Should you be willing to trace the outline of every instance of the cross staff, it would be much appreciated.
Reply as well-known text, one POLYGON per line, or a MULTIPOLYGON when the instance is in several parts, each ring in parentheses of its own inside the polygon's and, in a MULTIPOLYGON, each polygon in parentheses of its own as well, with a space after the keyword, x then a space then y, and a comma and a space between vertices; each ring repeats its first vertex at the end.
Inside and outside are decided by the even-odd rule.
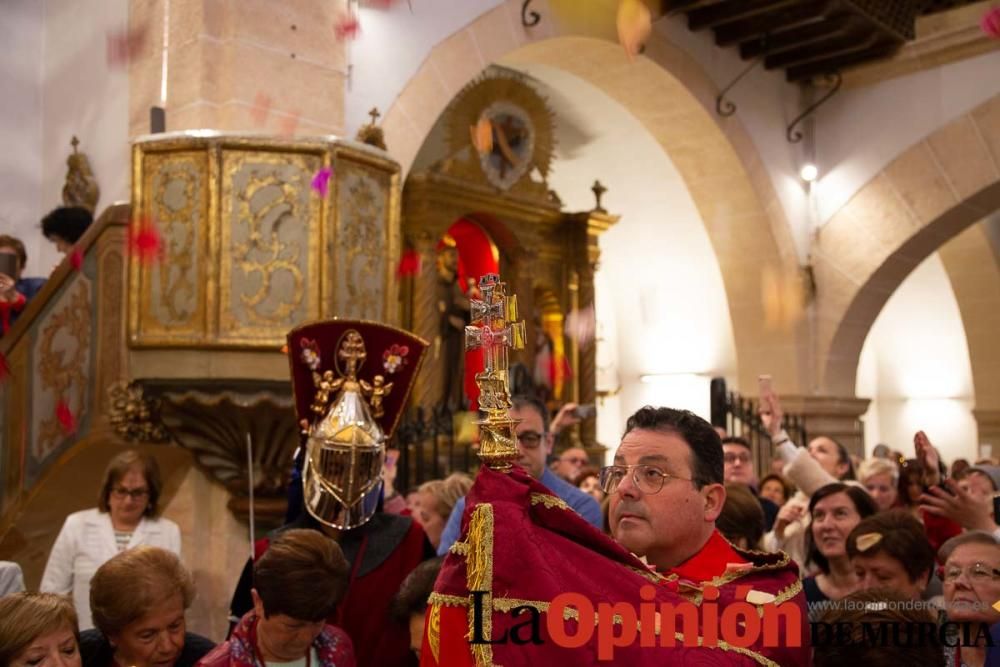
POLYGON ((465 327, 465 350, 482 349, 484 353, 484 370, 476 375, 476 383, 480 390, 479 407, 487 413, 487 419, 477 422, 481 427, 481 442, 479 456, 490 467, 497 470, 509 470, 512 462, 518 457, 513 430, 517 422, 509 417, 510 406, 508 349, 523 349, 525 338, 525 325, 523 321, 514 322, 517 316, 516 296, 506 294, 506 287, 497 274, 486 274, 480 278, 479 288, 483 298, 471 301, 472 325, 465 327))

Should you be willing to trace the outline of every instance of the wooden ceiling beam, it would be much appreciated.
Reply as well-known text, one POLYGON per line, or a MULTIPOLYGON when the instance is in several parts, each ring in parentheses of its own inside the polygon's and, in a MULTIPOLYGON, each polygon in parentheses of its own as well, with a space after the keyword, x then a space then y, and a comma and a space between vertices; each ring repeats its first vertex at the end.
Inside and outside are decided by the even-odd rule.
POLYGON ((777 54, 806 45, 814 41, 832 38, 846 33, 852 23, 852 16, 844 14, 832 17, 823 22, 810 24, 778 33, 769 34, 766 41, 759 39, 754 39, 740 44, 740 54, 742 59, 749 60, 756 58, 764 54, 765 50, 769 54, 777 54))
POLYGON ((765 34, 775 33, 789 30, 798 27, 822 22, 827 14, 831 9, 831 3, 826 0, 814 0, 806 2, 800 2, 783 11, 761 17, 753 18, 742 22, 721 26, 715 30, 715 41, 718 46, 723 47, 731 46, 757 38, 765 34))
POLYGON ((688 28, 694 32, 756 17, 801 3, 801 0, 737 0, 733 2, 724 3, 688 12, 688 28))
POLYGON ((850 34, 835 40, 809 45, 800 49, 776 55, 766 57, 764 62, 765 68, 769 70, 790 68, 867 51, 877 46, 882 40, 880 35, 873 32, 867 35, 859 34, 850 34))
POLYGON ((671 15, 727 2, 729 0, 661 0, 661 15, 671 15))
POLYGON ((786 78, 789 82, 796 83, 802 82, 840 70, 855 64, 883 58, 890 56, 901 46, 897 42, 883 42, 864 51, 856 53, 815 62, 805 65, 789 68, 786 73, 786 78))

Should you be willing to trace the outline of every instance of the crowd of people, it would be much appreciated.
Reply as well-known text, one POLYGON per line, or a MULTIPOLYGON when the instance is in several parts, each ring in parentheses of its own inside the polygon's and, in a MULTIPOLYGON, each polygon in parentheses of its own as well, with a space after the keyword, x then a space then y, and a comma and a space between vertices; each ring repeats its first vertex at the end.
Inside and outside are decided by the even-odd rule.
MULTIPOLYGON (((925 433, 915 433, 912 451, 904 453, 879 446, 870 459, 858 460, 837 440, 820 434, 807 443, 793 443, 784 428, 780 398, 769 392, 761 396, 761 418, 775 465, 758 480, 754 467, 755 447, 740 435, 721 432, 689 412, 647 407, 634 414, 610 465, 598 467, 593 454, 575 445, 553 454, 557 434, 579 421, 572 403, 554 414, 532 397, 511 398, 519 466, 581 518, 586 531, 600 531, 644 560, 656 572, 702 583, 724 581, 734 571, 753 573, 758 590, 787 591, 821 628, 858 621, 921 624, 953 633, 975 626, 968 641, 907 645, 905 658, 918 665, 987 665, 1000 660, 993 647, 1000 633, 1000 537, 992 502, 1000 489, 1000 467, 992 460, 945 464, 925 433)), ((185 613, 198 591, 182 559, 179 526, 160 516, 161 478, 155 459, 127 449, 111 459, 97 494, 97 507, 68 515, 53 545, 38 592, 26 592, 15 563, 0 570, 0 665, 57 667, 272 665, 415 665, 425 647, 428 600, 448 555, 458 547, 473 477, 460 471, 397 493, 393 485, 399 453, 389 450, 381 476, 385 484, 376 513, 359 525, 341 529, 298 507, 286 525, 258 542, 238 581, 228 613, 232 628, 223 643, 186 631, 185 613)), ((844 664, 858 642, 826 643, 813 627, 811 660, 820 665, 844 664)), ((867 648, 862 664, 882 664, 900 649, 895 645, 867 648)))

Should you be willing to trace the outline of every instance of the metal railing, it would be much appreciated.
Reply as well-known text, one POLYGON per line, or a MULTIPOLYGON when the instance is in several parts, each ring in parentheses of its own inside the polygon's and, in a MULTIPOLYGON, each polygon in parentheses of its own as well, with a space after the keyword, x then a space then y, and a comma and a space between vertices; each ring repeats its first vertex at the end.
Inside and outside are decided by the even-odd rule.
POLYGON ((412 487, 433 479, 441 479, 454 472, 464 472, 474 475, 479 466, 479 461, 470 443, 456 443, 454 414, 443 406, 434 410, 416 407, 407 414, 393 436, 392 446, 400 451, 395 488, 403 494, 412 487))
MULTIPOLYGON (((711 422, 713 426, 723 428, 728 435, 742 437, 750 443, 753 453, 754 466, 758 479, 770 472, 771 464, 774 454, 769 437, 759 415, 759 399, 755 397, 746 397, 734 391, 727 390, 725 378, 712 378, 710 389, 711 397, 711 422)), ((808 437, 805 416, 793 414, 784 414, 783 425, 791 440, 801 446, 806 446, 808 437)))

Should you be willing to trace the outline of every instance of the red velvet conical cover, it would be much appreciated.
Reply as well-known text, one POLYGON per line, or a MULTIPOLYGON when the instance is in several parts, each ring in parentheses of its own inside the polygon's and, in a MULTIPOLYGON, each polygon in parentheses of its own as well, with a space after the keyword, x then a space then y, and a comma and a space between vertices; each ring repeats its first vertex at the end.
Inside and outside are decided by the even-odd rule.
POLYGON ((686 582, 673 575, 661 577, 613 540, 593 528, 562 501, 517 466, 508 475, 483 467, 466 499, 461 538, 450 550, 429 601, 420 665, 431 667, 459 667, 467 665, 537 666, 590 665, 811 665, 806 639, 808 624, 796 565, 783 554, 738 553, 747 562, 708 582, 720 595, 715 606, 704 600, 705 582, 686 582), (773 632, 748 637, 743 646, 709 638, 720 623, 710 616, 713 606, 721 617, 730 604, 746 612, 732 621, 736 634, 754 632, 757 620, 784 613, 773 632), (561 623, 549 611, 554 599, 564 592, 580 593, 592 605, 560 609, 561 623), (698 616, 688 626, 679 618, 689 612, 698 616), (600 603, 622 603, 602 612, 600 603), (675 615, 660 603, 680 606, 675 615))
POLYGON ((336 369, 335 375, 342 376, 344 363, 338 356, 341 339, 351 330, 358 332, 364 343, 366 356, 357 369, 357 379, 372 384, 376 375, 381 375, 386 383, 392 383, 394 388, 382 398, 381 405, 384 412, 376 418, 387 439, 391 436, 399 422, 428 343, 410 332, 380 323, 356 320, 332 319, 299 326, 288 333, 287 340, 288 354, 298 419, 312 423, 317 416, 309 409, 316 392, 312 373, 336 369))

